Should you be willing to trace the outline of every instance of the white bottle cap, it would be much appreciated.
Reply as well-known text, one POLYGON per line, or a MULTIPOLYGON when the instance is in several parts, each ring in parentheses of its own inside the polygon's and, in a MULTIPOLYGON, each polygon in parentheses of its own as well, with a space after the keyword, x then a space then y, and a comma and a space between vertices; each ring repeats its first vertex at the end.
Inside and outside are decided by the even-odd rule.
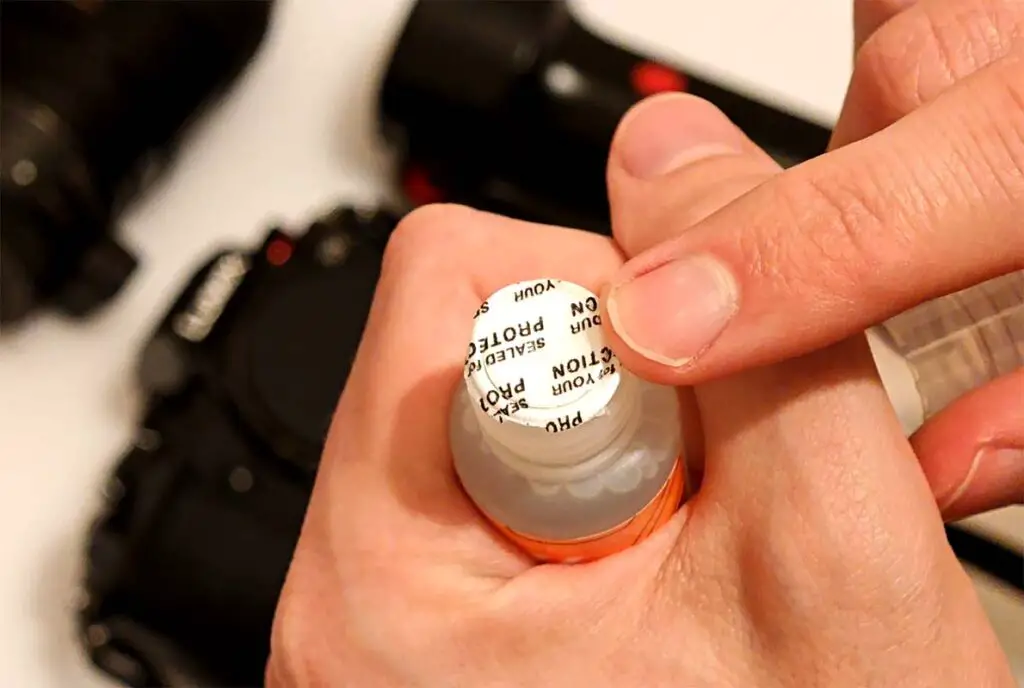
POLYGON ((464 370, 467 388, 485 439, 502 459, 522 470, 524 462, 538 469, 573 466, 606 455, 628 428, 639 420, 637 380, 622 370, 603 333, 598 298, 586 288, 559 279, 544 279, 508 285, 490 296, 477 311, 464 370))

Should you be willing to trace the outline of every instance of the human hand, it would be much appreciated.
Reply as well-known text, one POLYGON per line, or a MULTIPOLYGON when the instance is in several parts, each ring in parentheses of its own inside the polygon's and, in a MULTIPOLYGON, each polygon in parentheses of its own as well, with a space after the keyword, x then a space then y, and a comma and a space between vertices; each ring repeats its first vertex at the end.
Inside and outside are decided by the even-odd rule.
MULTIPOLYGON (((635 257, 614 277, 607 316, 622 363, 652 380, 673 385, 688 385, 825 347, 924 301, 1024 267, 1024 3, 1014 0, 861 0, 856 4, 858 52, 847 99, 835 130, 832 152, 783 173, 708 104, 685 95, 660 96, 640 104, 626 116, 614 142, 608 173, 615 237, 635 257), (696 272, 683 274, 684 258, 699 258, 696 272)), ((931 418, 913 437, 913 444, 947 520, 1024 500, 1024 369, 1019 369, 959 399, 931 418)), ((1003 371, 1024 360, 1024 330, 1010 326, 1000 342, 1003 371)), ((1016 319, 1024 322, 1024 300, 1016 319)))
POLYGON ((948 547, 934 499, 877 380, 863 342, 853 341, 798 360, 697 387, 693 394, 707 455, 702 488, 668 524, 628 551, 583 566, 535 565, 492 530, 459 488, 448 446, 448 403, 460 379, 473 314, 485 296, 508 283, 544 276, 567 279, 596 291, 623 263, 614 243, 596 235, 518 222, 456 207, 435 206, 416 211, 402 222, 390 242, 372 311, 352 372, 335 415, 302 532, 276 614, 267 682, 270 688, 318 686, 390 687, 635 686, 1011 686, 1008 667, 966 575, 948 547))

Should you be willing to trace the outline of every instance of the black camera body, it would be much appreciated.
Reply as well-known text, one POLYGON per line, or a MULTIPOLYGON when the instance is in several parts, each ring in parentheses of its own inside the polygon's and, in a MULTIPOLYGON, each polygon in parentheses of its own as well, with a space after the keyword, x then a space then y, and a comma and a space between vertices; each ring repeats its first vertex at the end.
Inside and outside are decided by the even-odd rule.
POLYGON ((712 102, 784 167, 825 153, 831 129, 732 90, 689 69, 668 65, 603 39, 578 20, 566 0, 534 0, 530 2, 480 2, 473 0, 416 0, 392 51, 378 95, 378 119, 382 137, 398 155, 400 184, 407 200, 414 206, 441 200, 464 203, 515 217, 608 233, 611 227, 604 172, 612 138, 623 115, 641 99, 662 92, 686 92, 712 102))
POLYGON ((296 236, 274 228, 257 250, 223 250, 204 264, 185 287, 141 353, 138 381, 148 400, 136 442, 120 462, 106 490, 106 508, 94 526, 89 544, 85 604, 80 617, 83 639, 92 660, 100 669, 130 686, 175 685, 253 686, 262 684, 274 609, 301 526, 326 431, 359 342, 378 278, 383 246, 398 218, 385 212, 339 208, 296 236))

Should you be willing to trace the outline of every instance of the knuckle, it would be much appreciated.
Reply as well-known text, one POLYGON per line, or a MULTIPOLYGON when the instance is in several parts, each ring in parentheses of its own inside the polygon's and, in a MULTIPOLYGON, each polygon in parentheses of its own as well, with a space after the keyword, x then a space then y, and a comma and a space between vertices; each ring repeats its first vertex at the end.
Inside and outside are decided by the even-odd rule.
POLYGON ((382 275, 400 275, 417 265, 432 264, 431 257, 459 253, 453 250, 469 240, 471 225, 470 219, 477 213, 472 209, 462 205, 437 203, 419 207, 404 216, 392 232, 385 248, 382 265, 382 275))
POLYGON ((854 0, 853 5, 854 22, 855 30, 860 29, 864 38, 868 37, 882 26, 890 19, 906 9, 912 0, 854 0))
MULTIPOLYGON (((790 293, 812 294, 816 302, 838 306, 891 298, 890 285, 864 278, 929 250, 929 240, 948 234, 952 219, 970 207, 993 216, 1019 207, 1019 199, 1024 197, 1024 57, 1010 54, 958 86, 957 98, 932 111, 931 129, 912 139, 899 139, 899 145, 873 148, 869 153, 847 153, 846 163, 809 165, 789 171, 769 186, 772 194, 769 205, 782 216, 758 224, 765 229, 747 239, 754 244, 743 247, 758 275, 790 293)), ((990 229, 986 235, 999 242, 1010 262, 1024 253, 1024 234, 1015 229, 990 229)))
POLYGON ((716 154, 684 165, 664 178, 661 182, 648 186, 642 196, 636 196, 627 202, 613 203, 613 236, 628 256, 634 256, 662 242, 676 238, 733 201, 759 186, 779 172, 779 166, 764 154, 750 152, 738 154, 730 152, 716 154))
POLYGON ((809 175, 803 184, 809 207, 818 209, 819 225, 822 231, 810 235, 818 256, 822 257, 841 274, 846 273, 851 265, 859 269, 853 271, 859 275, 861 265, 878 263, 878 250, 879 238, 883 232, 891 234, 896 227, 888 226, 881 207, 883 194, 877 179, 871 174, 862 174, 854 181, 843 176, 822 179, 809 175))
POLYGON ((927 45, 934 42, 931 22, 916 22, 914 27, 899 26, 908 22, 901 15, 877 31, 865 41, 855 57, 850 91, 866 94, 873 106, 884 107, 888 118, 894 120, 904 113, 914 111, 924 100, 921 86, 922 56, 929 51, 927 45))
POLYGON ((854 0, 854 8, 856 12, 863 13, 876 13, 889 12, 898 7, 898 0, 854 0))
POLYGON ((864 43, 855 60, 853 87, 873 93, 874 99, 891 110, 895 118, 931 100, 955 83, 1016 49, 1024 32, 1024 10, 1021 3, 1011 0, 963 0, 959 2, 921 2, 883 26, 864 43))
POLYGON ((794 174, 783 177, 774 188, 773 206, 781 215, 781 220, 766 224, 771 235, 756 238, 757 247, 748 247, 747 254, 758 256, 752 263, 760 272, 789 292, 818 294, 821 301, 851 298, 862 286, 863 275, 874 265, 882 264, 899 253, 905 232, 888 217, 894 214, 885 210, 886 197, 877 175, 860 168, 855 176, 845 174, 820 178, 814 174, 794 174), (792 235, 792 227, 798 227, 798 235, 792 235))

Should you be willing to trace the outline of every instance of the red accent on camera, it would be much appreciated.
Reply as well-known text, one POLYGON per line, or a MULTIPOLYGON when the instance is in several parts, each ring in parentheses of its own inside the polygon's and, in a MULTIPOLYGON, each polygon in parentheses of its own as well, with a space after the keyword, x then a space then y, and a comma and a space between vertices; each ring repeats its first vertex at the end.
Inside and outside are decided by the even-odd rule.
POLYGON ((406 196, 414 205, 418 206, 441 202, 444 198, 444 194, 432 181, 425 169, 415 165, 410 165, 405 168, 402 177, 401 186, 406 196))
POLYGON ((649 96, 664 92, 686 92, 688 85, 688 81, 685 75, 658 63, 650 62, 641 62, 634 67, 631 74, 631 82, 635 90, 642 96, 649 96))
POLYGON ((272 265, 276 267, 282 266, 291 258, 293 251, 293 245, 287 240, 280 238, 276 238, 269 243, 265 252, 266 260, 272 265))

